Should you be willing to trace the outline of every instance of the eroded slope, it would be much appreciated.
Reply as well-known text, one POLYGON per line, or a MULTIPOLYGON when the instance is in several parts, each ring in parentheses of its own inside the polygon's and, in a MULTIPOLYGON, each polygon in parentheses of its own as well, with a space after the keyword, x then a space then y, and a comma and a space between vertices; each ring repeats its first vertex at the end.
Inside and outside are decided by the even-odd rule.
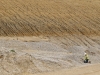
POLYGON ((58 35, 73 34, 93 35, 100 35, 100 4, 99 6, 100 2, 99 0, 79 0, 23 0, 25 1, 21 0, 0 0, 0 35, 3 36, 15 36, 13 35, 20 36, 29 36, 36 35, 34 36, 41 35, 58 35))

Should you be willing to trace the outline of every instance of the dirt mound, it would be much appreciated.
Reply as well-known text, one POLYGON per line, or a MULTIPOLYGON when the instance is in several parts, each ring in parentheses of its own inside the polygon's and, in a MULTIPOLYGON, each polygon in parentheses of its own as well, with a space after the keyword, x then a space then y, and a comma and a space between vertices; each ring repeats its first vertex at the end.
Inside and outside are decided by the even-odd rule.
POLYGON ((1 56, 3 57, 0 57, 0 63, 1 61, 0 67, 1 65, 0 70, 1 70, 0 73, 3 75, 20 75, 20 74, 25 72, 30 73, 40 72, 38 71, 40 70, 36 68, 33 62, 34 61, 36 60, 31 56, 31 55, 19 52, 13 51, 15 50, 12 50, 8 51, 0 51, 1 54, 0 55, 1 56))

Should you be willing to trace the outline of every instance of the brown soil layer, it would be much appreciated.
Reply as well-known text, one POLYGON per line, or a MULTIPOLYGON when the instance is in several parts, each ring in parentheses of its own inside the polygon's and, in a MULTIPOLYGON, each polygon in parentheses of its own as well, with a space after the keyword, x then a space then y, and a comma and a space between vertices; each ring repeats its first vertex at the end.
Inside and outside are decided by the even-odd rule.
POLYGON ((22 1, 24 0, 0 0, 0 36, 37 36, 42 35, 49 36, 51 35, 56 36, 54 35, 59 36, 67 34, 74 34, 91 35, 100 35, 100 1, 98 0, 62 0, 26 0, 22 1))

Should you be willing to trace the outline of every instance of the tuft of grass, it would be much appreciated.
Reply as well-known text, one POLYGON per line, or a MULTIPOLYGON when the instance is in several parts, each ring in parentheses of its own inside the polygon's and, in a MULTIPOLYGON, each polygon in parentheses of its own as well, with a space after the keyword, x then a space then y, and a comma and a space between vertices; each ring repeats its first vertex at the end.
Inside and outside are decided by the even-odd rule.
POLYGON ((15 52, 15 50, 10 50, 11 52, 15 52))

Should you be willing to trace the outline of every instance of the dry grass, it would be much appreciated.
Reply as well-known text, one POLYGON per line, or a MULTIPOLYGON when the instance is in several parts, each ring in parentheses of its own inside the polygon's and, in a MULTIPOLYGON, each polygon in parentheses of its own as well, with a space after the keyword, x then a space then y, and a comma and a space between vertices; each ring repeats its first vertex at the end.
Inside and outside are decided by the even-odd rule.
POLYGON ((0 35, 3 36, 31 36, 46 35, 55 35, 59 36, 67 34, 75 34, 92 35, 100 35, 100 4, 100 0, 23 0, 0 0, 0 35))

